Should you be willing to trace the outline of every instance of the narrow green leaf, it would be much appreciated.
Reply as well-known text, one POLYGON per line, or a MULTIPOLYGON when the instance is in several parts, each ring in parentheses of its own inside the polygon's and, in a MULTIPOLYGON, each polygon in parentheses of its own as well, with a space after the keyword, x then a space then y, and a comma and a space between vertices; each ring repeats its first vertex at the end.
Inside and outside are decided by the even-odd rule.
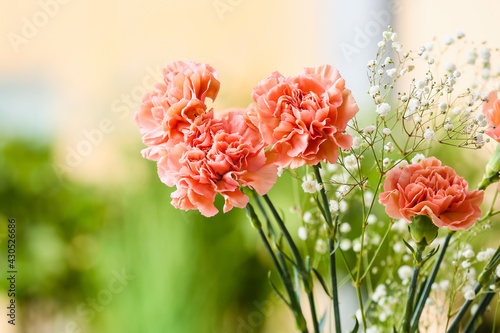
POLYGON ((277 288, 273 282, 271 278, 271 271, 269 271, 268 276, 269 283, 270 283, 273 289, 276 293, 283 301, 292 311, 294 311, 293 307, 291 305, 281 293, 277 288))
POLYGON ((356 316, 353 316, 353 317, 355 320, 356 321, 355 324, 354 328, 352 329, 350 333, 357 333, 359 329, 359 322, 356 316))
POLYGON ((312 270, 315 274, 323 288, 326 293, 329 297, 333 297, 332 296, 323 278, 318 271, 314 268, 312 268, 312 270))

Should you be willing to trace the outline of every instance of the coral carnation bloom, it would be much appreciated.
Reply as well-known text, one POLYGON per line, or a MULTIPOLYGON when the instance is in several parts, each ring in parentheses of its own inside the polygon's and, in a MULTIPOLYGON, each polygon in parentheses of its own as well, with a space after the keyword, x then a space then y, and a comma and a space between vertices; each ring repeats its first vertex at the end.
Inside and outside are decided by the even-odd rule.
POLYGON ((183 132, 187 130, 196 118, 207 114, 207 108, 205 104, 205 98, 215 99, 219 90, 220 84, 217 78, 217 72, 210 65, 191 62, 177 61, 167 64, 163 72, 163 82, 155 84, 155 91, 146 94, 143 98, 139 111, 135 113, 135 119, 140 128, 144 144, 151 147, 142 153, 147 158, 156 160, 160 157, 155 153, 156 149, 152 146, 167 143, 173 145, 183 140, 183 132))
POLYGON ((481 216, 480 206, 485 192, 477 190, 469 191, 468 184, 464 178, 458 176, 452 168, 447 166, 441 166, 441 162, 434 157, 430 157, 416 164, 408 165, 402 169, 394 168, 388 172, 384 183, 384 193, 379 194, 379 202, 385 206, 386 213, 393 218, 403 218, 411 223, 410 217, 420 215, 426 215, 430 217, 435 225, 439 227, 445 226, 452 230, 460 230, 467 229, 475 223, 481 216))
POLYGON ((184 210, 197 209, 204 215, 208 217, 215 215, 218 211, 214 205, 215 196, 218 192, 225 198, 224 213, 235 207, 244 208, 250 199, 240 191, 239 186, 247 186, 255 190, 262 195, 268 192, 277 180, 277 167, 269 162, 264 149, 265 147, 259 132, 248 126, 243 116, 243 112, 232 111, 224 114, 222 119, 197 118, 191 126, 183 141, 170 148, 167 154, 163 154, 158 163, 158 172, 161 180, 168 186, 177 185, 177 189, 171 196, 173 205, 184 210))
POLYGON ((495 141, 500 142, 500 100, 498 100, 497 93, 496 91, 491 91, 488 96, 488 102, 484 103, 482 111, 486 118, 489 124, 489 128, 484 132, 489 136, 495 141))
POLYGON ((345 82, 336 69, 328 65, 324 65, 316 68, 306 68, 301 75, 287 78, 276 71, 258 84, 253 90, 252 97, 257 104, 254 109, 250 109, 246 117, 252 121, 262 134, 266 144, 272 145, 271 151, 276 153, 276 164, 283 167, 297 168, 303 165, 315 165, 323 160, 334 164, 337 160, 339 147, 350 149, 352 142, 352 137, 344 132, 348 122, 359 110, 349 90, 345 88, 345 82))

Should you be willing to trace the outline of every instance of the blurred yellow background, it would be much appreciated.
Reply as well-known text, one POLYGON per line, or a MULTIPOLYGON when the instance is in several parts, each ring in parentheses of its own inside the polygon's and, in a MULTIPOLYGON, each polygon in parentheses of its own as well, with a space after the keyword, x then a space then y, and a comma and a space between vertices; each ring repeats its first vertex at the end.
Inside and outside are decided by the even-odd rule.
MULTIPOLYGON (((476 41, 488 40, 491 46, 500 46, 498 15, 500 3, 493 1, 418 1, 414 0, 372 1, 223 0, 159 1, 25 0, 0 4, 0 202, 0 239, 4 245, 8 218, 16 218, 18 225, 19 302, 18 323, 15 328, 0 320, 0 332, 68 333, 73 332, 221 332, 286 332, 292 321, 286 309, 278 301, 273 304, 271 321, 260 307, 271 294, 266 278, 270 264, 243 213, 235 210, 207 221, 194 212, 177 211, 170 206, 169 189, 156 178, 154 163, 141 159, 142 142, 133 115, 144 92, 151 88, 165 63, 175 60, 192 60, 209 63, 218 70, 222 88, 213 108, 246 107, 251 101, 250 92, 257 83, 275 70, 291 76, 306 67, 329 63, 338 67, 362 109, 367 101, 366 63, 375 55, 377 42, 388 24, 392 24, 406 48, 416 49, 434 36, 442 37, 460 30, 476 41)), ((290 185, 282 179, 271 194, 280 200, 290 185)), ((7 299, 3 280, 0 298, 2 308, 7 299)), ((0 256, 3 268, 5 253, 2 249, 0 256)))

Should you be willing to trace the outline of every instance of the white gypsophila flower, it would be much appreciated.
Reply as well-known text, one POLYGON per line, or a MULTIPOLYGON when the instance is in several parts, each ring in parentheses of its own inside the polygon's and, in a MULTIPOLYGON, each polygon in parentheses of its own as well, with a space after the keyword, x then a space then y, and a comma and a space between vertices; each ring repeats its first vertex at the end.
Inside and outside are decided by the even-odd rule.
POLYGON ((305 193, 315 193, 321 189, 321 185, 316 182, 317 181, 311 180, 307 180, 302 183, 302 187, 305 193))
POLYGON ((476 294, 473 289, 468 289, 468 290, 464 292, 464 298, 467 300, 474 300, 476 296, 476 294))
POLYGON ((481 76, 484 80, 488 80, 490 76, 490 69, 485 67, 481 71, 481 76))
POLYGON ((376 129, 376 126, 374 125, 368 125, 370 126, 366 126, 363 130, 364 133, 369 134, 373 133, 376 129))
POLYGON ((455 40, 454 39, 454 38, 450 36, 447 36, 442 39, 442 43, 445 45, 449 45, 453 44, 455 40))
POLYGON ((426 129, 423 135, 424 139, 429 140, 429 141, 434 139, 435 133, 434 131, 430 129, 426 129))
POLYGON ((448 289, 450 285, 450 281, 448 280, 443 280, 439 282, 439 286, 440 290, 444 291, 448 290, 448 289))
POLYGON ((392 38, 394 34, 392 31, 384 31, 382 34, 384 40, 392 40, 392 38))
POLYGON ((420 80, 415 82, 415 87, 418 89, 423 89, 427 84, 428 83, 424 80, 420 80))
POLYGON ((440 102, 438 106, 438 107, 441 112, 445 112, 448 108, 448 104, 445 102, 440 102))
POLYGON ((339 246, 343 251, 347 251, 352 248, 352 244, 351 240, 347 239, 342 239, 340 242, 339 246))
POLYGON ((369 89, 369 94, 372 96, 374 96, 380 93, 380 87, 377 85, 373 86, 372 85, 369 89))
POLYGON ((487 252, 491 259, 492 256, 493 257, 496 252, 496 249, 492 248, 487 248, 485 251, 487 252))
POLYGON ((479 133, 477 134, 476 134, 474 138, 475 138, 475 142, 474 142, 476 147, 479 148, 483 147, 485 144, 484 137, 483 139, 483 134, 479 133))
POLYGON ((381 104, 377 106, 376 112, 382 117, 384 117, 388 114, 391 109, 390 105, 387 103, 381 103, 381 104))
POLYGON ((475 255, 474 251, 471 249, 467 249, 460 254, 465 258, 469 259, 474 257, 475 255))
POLYGON ((411 98, 408 103, 408 107, 404 115, 405 119, 407 117, 413 116, 412 115, 419 111, 420 106, 420 102, 418 99, 412 98, 411 98))
POLYGON ((339 202, 336 200, 330 200, 329 204, 328 204, 330 207, 330 212, 334 213, 339 211, 339 202))
POLYGON ((392 133, 391 129, 388 128, 384 128, 382 131, 383 134, 387 136, 388 136, 392 133))
POLYGON ((277 172, 278 177, 281 177, 284 171, 284 167, 278 167, 277 172))
POLYGON ((392 153, 390 152, 394 151, 394 146, 392 142, 388 142, 384 147, 384 151, 389 152, 387 153, 392 153))
POLYGON ((395 77, 397 73, 397 69, 395 68, 390 68, 392 69, 387 69, 386 72, 387 76, 391 77, 391 78, 395 77))
POLYGON ((376 215, 372 214, 369 214, 367 218, 367 223, 370 224, 375 224, 377 222, 377 218, 376 215))
POLYGON ((373 293, 372 298, 373 301, 378 303, 383 297, 387 296, 387 290, 385 285, 383 284, 379 284, 381 285, 378 285, 373 293))
POLYGON ((421 105, 424 107, 428 107, 430 105, 430 101, 426 99, 424 99, 421 101, 421 105))
POLYGON ((393 251, 396 253, 402 253, 404 250, 404 244, 401 242, 396 242, 393 246, 393 251))
POLYGON ((345 157, 344 160, 344 164, 347 169, 352 171, 358 169, 358 163, 357 159, 355 155, 351 154, 351 155, 345 157))
POLYGON ((460 107, 456 107, 452 109, 452 114, 454 115, 458 115, 464 110, 460 107))
POLYGON ((365 193, 363 193, 363 198, 365 201, 365 205, 370 206, 373 200, 373 192, 371 191, 365 191, 365 193))
POLYGON ((395 164, 398 168, 402 169, 407 166, 408 166, 409 163, 405 160, 402 160, 400 159, 396 161, 395 164))
POLYGON ((415 123, 421 123, 422 121, 422 117, 418 116, 415 116, 417 117, 413 117, 415 118, 413 119, 415 123))
POLYGON ((461 264, 461 266, 465 269, 467 269, 471 267, 471 262, 467 260, 465 262, 464 260, 461 264))
POLYGON ((338 164, 333 164, 327 163, 326 166, 326 170, 327 168, 328 172, 333 173, 337 171, 338 169, 338 164))
POLYGON ((447 123, 443 126, 445 130, 450 131, 454 130, 454 125, 450 123, 447 123))
POLYGON ((367 67, 375 67, 377 64, 378 63, 374 60, 369 60, 369 63, 368 61, 367 67))
POLYGON ((346 185, 341 185, 337 190, 337 194, 341 197, 342 197, 346 196, 349 192, 350 190, 350 186, 346 185))
POLYGON ((398 268, 398 275, 402 281, 407 280, 408 280, 412 277, 413 273, 413 269, 409 266, 408 265, 404 265, 398 268))
POLYGON ((461 72, 459 70, 455 70, 453 73, 453 75, 456 79, 457 78, 461 76, 461 72))
POLYGON ((468 64, 474 64, 476 60, 478 55, 477 54, 474 49, 468 53, 467 60, 468 64))
POLYGON ((418 163, 424 159, 425 159, 425 156, 423 154, 419 153, 420 154, 416 154, 411 160, 412 165, 413 164, 417 164, 418 163))
POLYGON ((481 251, 477 254, 476 259, 481 262, 483 261, 487 261, 490 260, 492 255, 486 251, 481 251))
POLYGON ((424 51, 420 56, 421 59, 425 61, 428 60, 429 56, 429 52, 428 51, 424 51))
POLYGON ((348 208, 348 204, 345 200, 341 200, 339 203, 340 208, 340 212, 346 212, 348 208))
POLYGON ((391 164, 391 159, 387 158, 384 158, 382 162, 382 163, 384 167, 384 168, 388 168, 391 164))
POLYGON ((338 201, 334 200, 330 200, 329 203, 329 207, 331 212, 338 212, 339 210, 339 205, 338 201))
POLYGON ((308 235, 307 236, 307 231, 306 227, 302 226, 301 225, 298 229, 298 237, 302 240, 306 240, 308 235))
POLYGON ((354 149, 359 149, 361 146, 361 138, 356 136, 354 137, 353 138, 353 142, 351 148, 354 149))
POLYGON ((408 230, 408 223, 403 217, 395 222, 394 223, 392 227, 395 230, 401 233, 408 230))
POLYGON ((360 252, 361 248, 361 243, 359 239, 355 239, 352 243, 352 248, 354 252, 360 252))
POLYGON ((446 62, 444 65, 445 70, 449 72, 452 72, 456 70, 456 65, 452 62, 446 62))
POLYGON ((459 30, 458 31, 457 30, 455 34, 457 38, 457 39, 461 39, 465 37, 465 36, 464 32, 463 32, 459 30))
POLYGON ((426 306, 430 306, 435 305, 435 303, 434 299, 429 297, 429 298, 426 299, 425 304, 426 306))
POLYGON ((425 45, 425 47, 427 51, 432 51, 434 47, 434 42, 430 41, 432 42, 427 42, 425 45))
POLYGON ((397 52, 402 52, 403 50, 403 45, 399 42, 392 42, 392 45, 391 45, 393 49, 397 52))
POLYGON ((386 66, 392 64, 393 62, 392 58, 388 57, 386 57, 384 61, 384 63, 386 66))
POLYGON ((428 61, 429 66, 430 65, 434 64, 435 60, 434 58, 429 58, 428 61))
POLYGON ((486 48, 482 48, 479 52, 481 58, 483 63, 489 63, 490 57, 491 56, 490 49, 486 48))
POLYGON ((326 253, 328 249, 326 241, 322 239, 317 239, 316 243, 315 248, 317 252, 322 254, 326 253))
POLYGON ((351 225, 349 223, 345 222, 340 225, 340 229, 341 233, 347 233, 351 231, 351 225))
POLYGON ((312 218, 313 216, 311 212, 307 211, 303 214, 303 221, 307 223, 311 223, 312 222, 312 218))
POLYGON ((384 41, 379 41, 377 44, 378 47, 381 48, 385 46, 386 42, 384 41))

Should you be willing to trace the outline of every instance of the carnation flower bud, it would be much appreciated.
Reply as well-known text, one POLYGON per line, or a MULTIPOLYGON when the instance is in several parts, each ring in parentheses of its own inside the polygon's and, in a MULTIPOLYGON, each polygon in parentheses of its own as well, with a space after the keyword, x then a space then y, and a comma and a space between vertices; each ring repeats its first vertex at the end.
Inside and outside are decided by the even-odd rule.
POLYGON ((251 204, 247 204, 247 205, 245 208, 245 210, 250 221, 254 229, 258 230, 262 229, 262 226, 260 221, 251 204))
POLYGON ((411 235, 413 239, 417 244, 426 245, 430 245, 435 238, 437 237, 439 228, 434 224, 429 216, 425 215, 417 215, 411 217, 412 223, 409 224, 409 228, 411 235))
POLYGON ((497 144, 497 148, 488 162, 486 166, 484 175, 482 180, 477 189, 483 190, 493 183, 499 181, 500 163, 500 144, 497 144))

